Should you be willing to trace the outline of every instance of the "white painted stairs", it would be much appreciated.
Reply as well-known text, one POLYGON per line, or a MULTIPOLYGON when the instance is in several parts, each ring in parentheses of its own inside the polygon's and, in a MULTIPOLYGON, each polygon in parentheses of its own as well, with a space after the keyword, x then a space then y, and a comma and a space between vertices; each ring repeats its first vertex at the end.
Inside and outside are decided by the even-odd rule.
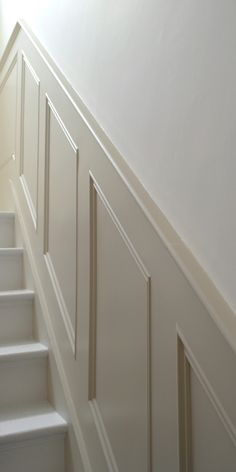
POLYGON ((64 444, 67 425, 65 421, 48 402, 48 348, 33 338, 34 292, 24 287, 23 248, 14 248, 14 214, 0 212, 0 472, 65 472, 64 444))

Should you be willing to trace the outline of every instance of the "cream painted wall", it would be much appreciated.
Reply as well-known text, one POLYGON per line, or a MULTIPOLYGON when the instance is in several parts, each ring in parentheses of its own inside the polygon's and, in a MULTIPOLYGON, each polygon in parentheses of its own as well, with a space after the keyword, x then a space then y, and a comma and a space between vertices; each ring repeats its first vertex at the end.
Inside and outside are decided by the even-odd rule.
POLYGON ((24 18, 55 60, 114 143, 122 153, 153 198, 208 272, 229 302, 236 309, 235 275, 236 271, 236 221, 234 217, 236 196, 236 135, 235 131, 236 113, 236 96, 235 92, 236 74, 235 55, 236 33, 236 4, 234 0, 119 0, 43 0, 39 2, 23 0, 0 0, 1 52, 17 18, 24 18))

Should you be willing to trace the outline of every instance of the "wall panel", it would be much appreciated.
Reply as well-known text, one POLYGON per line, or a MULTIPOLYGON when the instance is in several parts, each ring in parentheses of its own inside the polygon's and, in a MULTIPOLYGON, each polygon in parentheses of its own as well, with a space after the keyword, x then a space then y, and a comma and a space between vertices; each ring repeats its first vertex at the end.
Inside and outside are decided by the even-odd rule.
POLYGON ((44 251, 49 272, 54 288, 68 336, 74 353, 75 353, 75 338, 77 311, 77 218, 78 182, 78 149, 67 129, 50 100, 46 98, 46 145, 45 178, 45 206, 44 251))
POLYGON ((150 311, 151 279, 141 260, 98 185, 90 176, 91 218, 91 262, 92 274, 91 285, 90 368, 90 398, 99 434, 104 438, 103 445, 106 449, 105 454, 109 457, 114 469, 119 471, 130 470, 146 472, 151 470, 150 405, 150 311), (127 436, 130 442, 127 448, 127 436))
POLYGON ((193 370, 191 373, 191 393, 192 415, 192 445, 193 455, 192 459, 194 472, 220 472, 224 471, 231 472, 235 472, 236 460, 236 444, 222 421, 220 412, 215 409, 209 398, 193 370))
POLYGON ((231 472, 235 471, 236 459, 236 431, 231 421, 219 400, 216 394, 193 355, 186 348, 180 338, 178 338, 179 389, 179 424, 180 472, 220 472, 224 470, 231 472))

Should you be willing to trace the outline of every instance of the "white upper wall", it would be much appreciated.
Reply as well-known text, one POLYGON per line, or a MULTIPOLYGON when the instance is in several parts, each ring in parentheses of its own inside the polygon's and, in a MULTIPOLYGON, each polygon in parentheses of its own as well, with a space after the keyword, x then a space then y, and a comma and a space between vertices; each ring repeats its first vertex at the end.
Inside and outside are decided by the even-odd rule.
POLYGON ((30 0, 0 0, 1 42, 1 52, 18 17, 24 18, 55 60, 113 142, 121 152, 153 198, 215 282, 232 306, 236 309, 236 222, 235 213, 236 191, 236 95, 235 91, 236 75, 235 49, 236 43, 236 0, 42 0, 38 2, 30 0))

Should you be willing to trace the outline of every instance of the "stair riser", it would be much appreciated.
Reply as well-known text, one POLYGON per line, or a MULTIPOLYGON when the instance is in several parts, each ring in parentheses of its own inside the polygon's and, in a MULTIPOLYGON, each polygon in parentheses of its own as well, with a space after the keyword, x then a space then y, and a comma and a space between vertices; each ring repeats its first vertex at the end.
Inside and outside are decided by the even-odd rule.
POLYGON ((23 288, 23 258, 21 254, 16 254, 12 255, 0 255, 0 291, 14 290, 18 290, 23 288))
POLYGON ((0 468, 1 472, 65 472, 64 457, 64 434, 60 435, 55 435, 24 442, 15 443, 4 448, 0 447, 0 468))
POLYGON ((0 214, 0 293, 0 335, 0 472, 65 472, 65 438, 66 424, 62 417, 56 413, 48 403, 48 351, 46 347, 34 341, 34 293, 29 290, 22 290, 24 286, 23 249, 14 249, 14 218, 9 214, 0 214))
POLYGON ((48 392, 47 371, 47 358, 41 357, 43 358, 26 359, 7 361, 0 361, 0 377, 1 381, 0 396, 0 405, 2 409, 21 406, 46 400, 48 392))
POLYGON ((19 301, 14 302, 0 303, 0 345, 12 344, 26 341, 32 339, 33 335, 33 301, 22 302, 18 300, 19 301))
POLYGON ((3 248, 7 248, 14 247, 14 218, 6 216, 0 216, 0 247, 3 248))

